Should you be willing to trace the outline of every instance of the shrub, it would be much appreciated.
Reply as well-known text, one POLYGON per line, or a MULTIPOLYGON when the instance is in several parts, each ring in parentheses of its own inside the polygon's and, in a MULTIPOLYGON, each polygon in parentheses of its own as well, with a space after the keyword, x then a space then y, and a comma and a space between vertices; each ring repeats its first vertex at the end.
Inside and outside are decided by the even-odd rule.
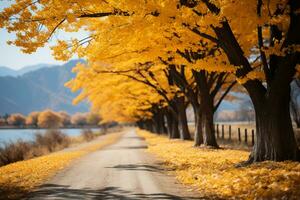
POLYGON ((29 151, 33 146, 33 144, 28 142, 25 142, 20 140, 15 143, 6 144, 2 147, 0 147, 0 166, 1 166, 14 162, 20 161, 26 159, 26 156, 29 151))
POLYGON ((92 125, 98 125, 101 119, 99 114, 95 113, 88 113, 86 117, 86 120, 87 124, 92 125))
POLYGON ((7 122, 9 125, 18 126, 24 126, 25 124, 26 119, 22 114, 16 113, 17 114, 13 114, 8 117, 7 122))
POLYGON ((64 127, 70 125, 71 123, 71 118, 66 112, 62 111, 61 111, 58 113, 61 119, 62 123, 62 124, 64 127))
POLYGON ((26 125, 32 126, 36 126, 36 127, 38 126, 38 122, 39 112, 32 112, 27 116, 26 121, 26 125))
POLYGON ((96 136, 91 129, 84 129, 83 131, 82 129, 81 135, 85 141, 90 141, 96 137, 96 136))
POLYGON ((38 147, 46 147, 49 152, 52 152, 66 147, 69 146, 70 142, 70 141, 69 137, 65 134, 58 130, 47 130, 45 134, 37 133, 35 136, 35 142, 38 147))
POLYGON ((2 126, 6 125, 6 120, 4 118, 0 118, 0 126, 2 126))
POLYGON ((77 125, 82 126, 87 124, 87 122, 86 118, 87 114, 85 113, 75 113, 71 118, 71 122, 73 125, 77 125))
POLYGON ((38 126, 42 128, 57 128, 62 126, 62 120, 59 114, 57 114, 50 110, 46 110, 42 112, 41 112, 38 117, 38 126))
POLYGON ((45 134, 37 133, 35 137, 35 141, 31 142, 25 142, 20 140, 15 143, 6 144, 0 148, 0 166, 23 160, 29 159, 35 157, 47 154, 47 153, 59 150, 69 146, 70 142, 70 138, 68 136, 57 130, 48 130, 45 134))

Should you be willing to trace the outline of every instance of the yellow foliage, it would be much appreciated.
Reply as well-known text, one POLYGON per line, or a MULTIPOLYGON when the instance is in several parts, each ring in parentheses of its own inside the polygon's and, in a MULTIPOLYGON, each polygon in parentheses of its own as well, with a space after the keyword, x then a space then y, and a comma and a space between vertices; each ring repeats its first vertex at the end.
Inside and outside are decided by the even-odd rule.
POLYGON ((265 74, 261 71, 252 71, 247 74, 246 75, 246 76, 242 78, 238 78, 237 81, 241 84, 245 84, 247 81, 256 79, 261 80, 265 80, 265 74))
POLYGON ((163 136, 158 136, 142 130, 138 130, 138 134, 145 138, 149 147, 148 151, 155 154, 162 159, 167 167, 174 170, 178 180, 185 184, 192 185, 206 198, 213 197, 217 197, 223 199, 299 199, 300 195, 300 164, 297 162, 264 162, 251 165, 247 167, 237 168, 234 165, 247 159, 249 153, 245 151, 224 149, 216 149, 193 148, 193 142, 176 140, 171 141, 167 138, 163 136))
POLYGON ((242 84, 254 79, 265 82, 263 67, 258 67, 262 59, 258 59, 256 63, 251 66, 248 74, 238 75, 239 66, 232 65, 228 58, 230 54, 223 45, 228 43, 214 33, 217 27, 221 27, 221 23, 227 21, 244 55, 243 59, 251 63, 253 55, 257 56, 263 51, 268 61, 271 55, 284 55, 288 52, 299 51, 299 46, 292 45, 282 48, 284 39, 275 42, 270 36, 270 28, 274 25, 282 31, 282 35, 286 36, 290 21, 289 0, 262 0, 261 11, 258 15, 258 0, 217 0, 203 1, 183 1, 184 2, 195 3, 194 7, 181 6, 182 1, 164 0, 132 0, 128 1, 108 0, 69 0, 59 1, 55 0, 43 1, 24 0, 14 2, 0 13, 0 28, 5 28, 16 35, 13 40, 8 43, 20 47, 25 53, 31 53, 47 44, 52 39, 57 44, 52 47, 54 58, 62 60, 67 60, 75 54, 88 60, 88 66, 78 65, 74 70, 78 75, 66 85, 74 91, 81 91, 74 103, 88 98, 96 112, 101 111, 105 121, 135 121, 139 118, 148 117, 152 105, 164 106, 168 104, 168 100, 178 94, 178 88, 169 85, 164 72, 168 72, 169 65, 186 66, 187 74, 194 70, 221 73, 226 73, 239 77, 238 82, 242 84), (56 34, 60 32, 73 32, 84 31, 88 37, 67 39, 56 34), (263 44, 258 45, 258 27, 262 28, 262 38, 263 44), (146 80, 161 91, 159 92, 148 86, 140 84, 146 80), (122 72, 126 72, 134 81, 117 76, 122 72), (220 12, 213 12, 210 8, 214 4, 220 12), (188 52, 192 55, 182 56, 181 52, 188 52), (143 93, 139 100, 132 98, 139 95, 143 93), (103 71, 109 71, 113 73, 103 75, 103 71), (278 14, 279 7, 285 8, 278 14), (143 71, 145 67, 150 67, 143 71))
POLYGON ((109 145, 113 143, 121 137, 121 133, 114 133, 107 136, 105 140, 101 141, 79 149, 67 152, 59 152, 47 155, 24 161, 14 163, 4 166, 0 168, 0 189, 1 193, 0 195, 0 199, 17 199, 34 188, 41 184, 60 170, 66 167, 73 160, 82 156, 86 154, 97 150, 109 145))
POLYGON ((42 112, 38 115, 38 121, 37 123, 39 127, 46 128, 57 128, 62 126, 62 119, 60 115, 50 110, 46 110, 42 112))

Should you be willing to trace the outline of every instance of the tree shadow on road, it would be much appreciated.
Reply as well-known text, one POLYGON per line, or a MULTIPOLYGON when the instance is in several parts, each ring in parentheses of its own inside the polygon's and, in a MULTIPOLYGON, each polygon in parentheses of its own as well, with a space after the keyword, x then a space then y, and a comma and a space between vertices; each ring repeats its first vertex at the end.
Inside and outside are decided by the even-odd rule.
POLYGON ((105 167, 108 168, 123 170, 128 170, 133 171, 131 170, 139 171, 156 172, 160 172, 165 171, 167 170, 156 166, 144 164, 127 164, 123 165, 118 165, 111 167, 105 167))
POLYGON ((137 146, 120 146, 114 147, 114 146, 106 148, 107 149, 103 149, 100 151, 104 151, 119 150, 141 150, 146 149, 149 147, 145 145, 139 145, 137 146))
POLYGON ((188 197, 181 197, 169 194, 164 193, 142 194, 123 190, 117 187, 107 187, 102 189, 96 190, 91 189, 87 188, 81 189, 72 189, 65 185, 46 184, 41 186, 38 190, 30 194, 26 199, 41 199, 45 200, 50 199, 64 199, 69 200, 67 199, 78 200, 84 199, 103 200, 140 200, 149 199, 160 200, 164 199, 168 200, 169 199, 175 200, 198 199, 202 198, 188 197))
POLYGON ((149 147, 145 145, 140 145, 138 146, 123 146, 118 149, 146 149, 149 147))
POLYGON ((123 138, 128 139, 135 139, 144 141, 145 139, 145 138, 137 136, 126 136, 123 138))

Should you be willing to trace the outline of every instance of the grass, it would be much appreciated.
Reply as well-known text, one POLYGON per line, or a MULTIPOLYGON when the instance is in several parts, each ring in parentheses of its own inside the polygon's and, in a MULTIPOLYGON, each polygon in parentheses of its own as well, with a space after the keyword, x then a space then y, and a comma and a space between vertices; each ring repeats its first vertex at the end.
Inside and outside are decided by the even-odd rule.
POLYGON ((27 193, 31 191, 36 187, 41 184, 60 170, 64 168, 70 164, 73 160, 78 158, 89 153, 105 147, 117 141, 120 137, 122 133, 113 133, 106 136, 105 140, 71 151, 65 152, 58 152, 35 158, 29 160, 21 161, 4 166, 0 168, 0 199, 19 199, 27 193))
POLYGON ((156 155, 164 161, 165 166, 175 172, 176 176, 179 181, 192 187, 199 191, 199 195, 206 199, 300 199, 300 162, 264 162, 251 165, 247 167, 239 168, 234 167, 236 164, 247 159, 249 154, 248 152, 239 150, 195 148, 192 141, 173 140, 171 141, 167 138, 163 136, 159 136, 142 130, 138 130, 138 134, 146 139, 148 146, 148 151, 156 155))

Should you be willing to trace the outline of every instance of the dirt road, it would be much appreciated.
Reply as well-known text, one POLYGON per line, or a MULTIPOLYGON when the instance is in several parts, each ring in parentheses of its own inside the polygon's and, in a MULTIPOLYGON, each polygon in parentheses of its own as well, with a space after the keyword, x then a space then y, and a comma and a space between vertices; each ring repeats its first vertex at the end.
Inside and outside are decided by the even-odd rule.
POLYGON ((106 148, 87 155, 76 161, 69 167, 59 173, 36 191, 29 195, 28 199, 99 199, 110 200, 117 199, 128 200, 157 199, 198 199, 195 193, 191 192, 185 187, 180 184, 160 166, 159 161, 152 156, 145 152, 146 146, 145 142, 141 138, 137 136, 134 129, 128 129, 118 142, 106 148))

